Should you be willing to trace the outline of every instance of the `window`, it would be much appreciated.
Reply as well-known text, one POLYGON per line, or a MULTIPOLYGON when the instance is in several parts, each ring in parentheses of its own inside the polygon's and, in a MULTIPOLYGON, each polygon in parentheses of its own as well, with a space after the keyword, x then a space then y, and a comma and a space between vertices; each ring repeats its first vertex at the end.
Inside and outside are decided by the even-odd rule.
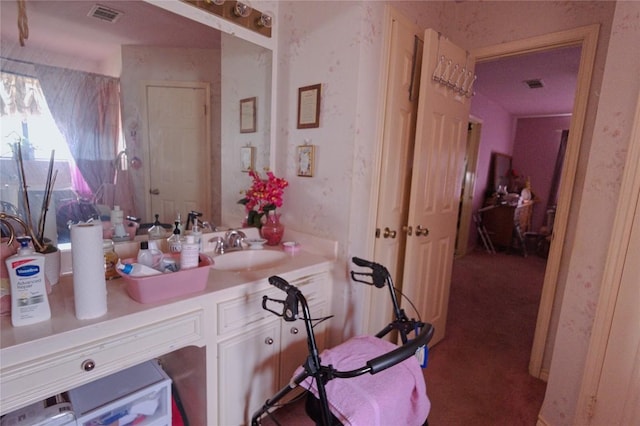
POLYGON ((51 151, 55 149, 55 158, 59 161, 71 161, 72 157, 67 142, 59 130, 52 116, 44 97, 39 81, 35 78, 2 72, 1 76, 2 82, 1 92, 2 108, 1 123, 3 144, 0 150, 0 156, 6 158, 13 158, 13 147, 16 142, 22 141, 23 158, 48 160, 51 155, 51 151))

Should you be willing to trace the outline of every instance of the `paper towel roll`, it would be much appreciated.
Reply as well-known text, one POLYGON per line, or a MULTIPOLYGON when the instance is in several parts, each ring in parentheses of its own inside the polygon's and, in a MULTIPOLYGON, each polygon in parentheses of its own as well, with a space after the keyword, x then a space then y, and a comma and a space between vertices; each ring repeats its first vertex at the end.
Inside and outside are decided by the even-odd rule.
POLYGON ((107 296, 104 263, 102 228, 101 223, 96 223, 83 223, 71 226, 70 234, 71 238, 73 281, 76 317, 81 320, 96 318, 107 313, 107 296))

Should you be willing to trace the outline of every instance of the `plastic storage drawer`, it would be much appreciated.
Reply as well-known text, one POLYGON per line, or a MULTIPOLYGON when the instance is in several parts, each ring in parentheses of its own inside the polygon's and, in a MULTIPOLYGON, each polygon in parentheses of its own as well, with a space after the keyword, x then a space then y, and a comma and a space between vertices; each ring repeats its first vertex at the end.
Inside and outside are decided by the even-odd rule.
POLYGON ((77 419, 77 426, 118 425, 123 426, 129 424, 140 426, 171 425, 171 381, 156 361, 149 361, 92 382, 69 391, 70 400, 77 419))

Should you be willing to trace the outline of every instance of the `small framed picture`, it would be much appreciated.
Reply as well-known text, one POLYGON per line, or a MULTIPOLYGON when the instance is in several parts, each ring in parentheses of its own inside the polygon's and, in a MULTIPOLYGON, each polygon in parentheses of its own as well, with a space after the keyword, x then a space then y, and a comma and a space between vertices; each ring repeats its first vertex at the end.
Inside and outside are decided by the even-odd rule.
POLYGON ((253 97, 240 100, 240 133, 251 133, 256 132, 256 97, 253 97))
POLYGON ((302 146, 298 146, 297 153, 297 175, 303 177, 313 177, 314 172, 315 150, 315 145, 304 145, 302 146))
POLYGON ((321 100, 321 83, 313 85, 299 88, 298 97, 298 115, 297 128, 299 129, 312 128, 319 128, 319 119, 321 100))
POLYGON ((240 152, 241 166, 241 172, 248 172, 254 169, 255 165, 255 147, 242 147, 240 152))

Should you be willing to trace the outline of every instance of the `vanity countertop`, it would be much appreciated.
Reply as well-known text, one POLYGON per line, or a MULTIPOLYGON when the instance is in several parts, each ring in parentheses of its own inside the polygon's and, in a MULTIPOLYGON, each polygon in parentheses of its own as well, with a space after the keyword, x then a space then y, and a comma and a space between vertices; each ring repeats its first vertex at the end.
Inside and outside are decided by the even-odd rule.
POLYGON ((100 326, 108 322, 131 321, 137 316, 142 320, 145 314, 153 316, 157 310, 167 311, 177 304, 205 305, 204 299, 216 298, 217 293, 241 286, 257 291, 269 287, 267 278, 272 275, 278 275, 285 279, 292 275, 303 276, 330 269, 333 263, 333 258, 305 251, 300 251, 294 255, 290 255, 287 261, 276 266, 255 271, 245 271, 239 272, 210 269, 207 284, 203 291, 170 299, 156 303, 144 304, 136 302, 126 294, 126 282, 122 279, 107 281, 107 298, 108 310, 104 316, 89 320, 78 320, 75 315, 73 288, 73 279, 71 275, 62 276, 59 283, 54 286, 49 298, 52 316, 50 320, 28 326, 12 327, 10 316, 0 317, 1 330, 0 348, 2 355, 2 364, 11 362, 10 353, 16 348, 33 341, 42 339, 53 340, 68 333, 92 326, 100 326))
MULTIPOLYGON (((216 419, 218 415, 218 348, 220 339, 229 339, 230 334, 220 335, 221 325, 235 325, 242 321, 252 323, 257 317, 250 312, 261 312, 261 294, 276 294, 280 291, 268 284, 268 276, 277 275, 288 281, 309 283, 312 290, 330 300, 331 272, 336 261, 337 245, 327 240, 306 240, 304 236, 291 233, 289 238, 300 243, 303 250, 290 254, 271 266, 264 265, 258 270, 233 271, 210 268, 204 290, 152 303, 140 303, 129 297, 123 278, 107 281, 107 313, 99 318, 79 321, 75 315, 73 275, 63 274, 49 296, 52 316, 50 320, 27 326, 13 327, 10 316, 0 316, 0 415, 58 393, 68 390, 153 358, 167 357, 181 365, 174 380, 187 382, 190 389, 195 379, 201 392, 190 411, 197 419, 216 419), (189 375, 188 371, 207 371, 207 375, 197 374, 189 375), (190 357, 189 363, 181 360, 183 356, 190 357), (321 288, 328 284, 326 295, 321 288)), ((282 247, 269 247, 264 249, 284 252, 282 247)))

